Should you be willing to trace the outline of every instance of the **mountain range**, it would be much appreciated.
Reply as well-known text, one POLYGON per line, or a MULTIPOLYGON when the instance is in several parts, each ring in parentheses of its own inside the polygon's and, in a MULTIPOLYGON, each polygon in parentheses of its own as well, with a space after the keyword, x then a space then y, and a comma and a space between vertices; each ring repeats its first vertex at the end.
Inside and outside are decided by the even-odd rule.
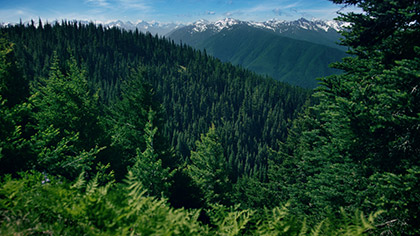
MULTIPOLYGON (((117 20, 114 21, 110 21, 104 22, 98 21, 92 22, 96 25, 101 25, 105 27, 113 28, 114 27, 124 29, 128 31, 135 31, 136 29, 144 33, 150 33, 153 35, 165 36, 167 34, 177 29, 185 26, 185 24, 171 23, 164 23, 156 21, 149 21, 151 22, 140 20, 136 22, 117 20)), ((79 20, 73 19, 75 20, 63 20, 65 21, 76 22, 80 23, 84 25, 88 25, 92 21, 79 20)), ((24 25, 32 25, 32 22, 36 27, 39 25, 39 21, 26 21, 21 23, 24 25)), ((5 22, 0 22, 0 27, 9 27, 15 25, 15 23, 5 22)), ((61 24, 61 22, 57 20, 50 22, 46 21, 42 23, 48 23, 53 24, 57 23, 61 24)))
POLYGON ((157 21, 153 21, 149 22, 141 20, 135 23, 133 23, 129 21, 124 22, 120 20, 116 20, 118 21, 107 22, 109 23, 104 24, 105 26, 122 28, 128 30, 133 30, 137 29, 140 31, 145 33, 148 32, 154 35, 157 34, 161 36, 164 36, 173 31, 179 28, 181 28, 185 26, 184 24, 172 23, 162 23, 157 21))
POLYGON ((324 45, 341 49, 344 49, 337 44, 340 37, 339 31, 345 30, 345 28, 348 24, 332 20, 331 21, 313 20, 309 20, 302 18, 298 20, 292 21, 276 20, 274 19, 263 22, 243 21, 230 18, 227 18, 222 20, 211 22, 204 20, 200 20, 192 24, 185 26, 179 26, 167 35, 174 39, 178 39, 180 37, 185 40, 188 40, 182 42, 189 44, 191 39, 197 38, 197 34, 212 36, 226 29, 228 30, 240 26, 248 26, 253 28, 260 29, 275 33, 279 35, 295 39, 307 41, 324 45), (187 33, 191 37, 186 37, 183 33, 187 33))
POLYGON ((214 22, 201 20, 187 26, 181 27, 166 35, 176 42, 188 44, 207 53, 220 59, 251 70, 260 74, 267 75, 281 81, 307 88, 313 88, 317 86, 317 78, 339 73, 336 69, 330 68, 329 64, 340 60, 347 55, 345 48, 337 44, 340 37, 339 31, 345 30, 346 25, 336 21, 324 21, 316 20, 310 21, 303 18, 295 21, 282 21, 272 20, 264 22, 250 22, 228 18, 214 22))

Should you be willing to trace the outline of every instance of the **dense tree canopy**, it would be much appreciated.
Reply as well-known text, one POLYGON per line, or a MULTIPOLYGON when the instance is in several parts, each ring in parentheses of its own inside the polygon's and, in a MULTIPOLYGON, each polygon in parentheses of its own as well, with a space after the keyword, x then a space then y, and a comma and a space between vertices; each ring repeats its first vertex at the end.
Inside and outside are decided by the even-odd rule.
POLYGON ((390 232, 395 235, 419 235, 420 121, 420 42, 416 38, 420 31, 418 1, 396 1, 352 0, 333 2, 358 5, 365 12, 343 14, 340 19, 351 23, 343 41, 353 55, 334 65, 344 73, 320 79, 323 83, 310 100, 309 91, 282 84, 219 61, 200 52, 151 35, 71 22, 53 25, 17 25, 1 29, 0 54, 0 233, 17 234, 47 233, 112 234, 251 235, 374 235, 390 232), (199 208, 195 210, 176 209, 171 206, 199 208), (373 213, 366 216, 360 211, 373 213))
MULTIPOLYGON (((145 147, 143 130, 147 121, 147 113, 150 108, 156 113, 155 125, 159 127, 155 137, 161 141, 155 143, 157 152, 167 152, 166 157, 162 157, 162 165, 173 168, 188 158, 201 134, 206 133, 213 122, 223 147, 223 151, 231 166, 234 180, 243 175, 252 175, 262 180, 266 179, 268 149, 277 147, 277 140, 285 140, 290 122, 297 114, 311 92, 258 76, 246 70, 227 64, 184 45, 177 45, 163 38, 137 32, 129 32, 114 28, 109 29, 91 24, 86 25, 79 23, 65 21, 55 25, 43 24, 38 28, 33 24, 12 26, 1 29, 15 45, 16 54, 23 71, 23 75, 31 79, 34 84, 42 84, 42 78, 50 78, 50 67, 59 67, 65 75, 69 59, 74 58, 88 82, 89 92, 93 95, 97 93, 104 109, 100 108, 102 117, 99 126, 104 126, 108 137, 95 141, 100 146, 110 147, 101 152, 98 160, 105 163, 109 162, 114 170, 117 179, 123 178, 126 173, 126 166, 132 164, 138 147, 142 153, 145 147), (178 154, 178 158, 171 157, 169 145, 178 154), (124 153, 123 157, 113 158, 120 153, 124 153), (57 63, 51 58, 57 57, 57 63)), ((87 134, 87 131, 79 131, 79 135, 87 134)), ((95 114, 94 108, 88 113, 95 114)), ((58 119, 66 125, 71 124, 58 119)), ((88 125, 89 129, 97 127, 88 125)))
POLYGON ((411 188, 418 183, 420 131, 420 104, 418 88, 420 81, 419 72, 420 44, 417 39, 420 32, 419 18, 420 10, 418 1, 333 1, 337 3, 354 4, 363 9, 364 13, 351 13, 342 15, 339 19, 352 23, 349 31, 343 33, 344 37, 343 44, 351 47, 350 52, 354 55, 334 65, 345 72, 341 75, 322 78, 322 84, 315 96, 319 98, 320 103, 309 108, 296 122, 286 142, 275 159, 270 174, 274 189, 287 193, 283 198, 291 197, 295 202, 296 210, 317 214, 335 206, 341 206, 349 208, 378 209, 386 210, 383 221, 398 222, 390 231, 397 234, 418 234, 418 220, 419 208, 414 205, 420 201, 417 189, 411 188))

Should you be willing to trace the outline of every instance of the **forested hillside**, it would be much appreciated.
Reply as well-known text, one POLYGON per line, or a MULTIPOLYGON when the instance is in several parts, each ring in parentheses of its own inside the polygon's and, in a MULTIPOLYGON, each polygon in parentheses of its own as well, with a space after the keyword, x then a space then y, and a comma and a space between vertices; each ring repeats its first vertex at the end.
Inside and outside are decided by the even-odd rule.
MULTIPOLYGON (((250 72, 219 61, 187 46, 179 46, 167 40, 137 32, 127 32, 120 29, 105 29, 100 26, 82 24, 75 22, 63 22, 59 25, 46 25, 39 27, 19 25, 1 29, 13 43, 25 77, 35 81, 48 75, 54 55, 58 58, 59 66, 64 67, 65 62, 72 56, 87 72, 86 76, 92 91, 98 92, 101 101, 112 106, 120 97, 120 90, 127 78, 132 77, 132 70, 139 70, 144 81, 150 85, 156 95, 153 99, 164 106, 161 112, 166 121, 162 131, 172 147, 184 158, 189 156, 191 149, 202 133, 206 133, 212 124, 216 126, 224 147, 224 154, 229 160, 236 173, 258 174, 262 177, 266 175, 266 153, 269 147, 277 147, 277 140, 285 140, 289 120, 293 119, 311 92, 257 76, 250 72)), ((128 108, 126 112, 133 112, 131 120, 138 114, 128 108)))
POLYGON ((347 56, 345 52, 346 48, 337 44, 340 42, 338 33, 334 28, 327 31, 320 27, 329 27, 323 22, 311 22, 304 19, 291 22, 267 22, 259 23, 238 21, 233 19, 225 19, 214 23, 200 22, 176 30, 167 36, 177 42, 182 42, 201 50, 205 50, 208 54, 220 59, 243 67, 262 75, 267 75, 277 80, 302 87, 312 89, 318 86, 317 78, 339 73, 339 70, 329 67, 330 63, 338 61, 347 56))
POLYGON ((416 1, 332 0, 336 3, 356 5, 365 12, 344 14, 339 19, 352 24, 351 29, 343 34, 345 45, 351 48, 351 56, 335 64, 343 73, 321 79, 321 85, 310 99, 312 92, 294 87, 263 77, 208 56, 203 52, 151 35, 65 21, 58 25, 41 24, 18 25, 1 29, 0 46, 0 235, 11 235, 290 235, 420 235, 420 192, 420 89, 420 8, 416 1))
POLYGON ((318 86, 317 78, 334 74, 340 73, 340 71, 329 67, 329 64, 340 60, 347 55, 344 51, 310 42, 283 37, 271 32, 253 28, 248 26, 238 26, 228 30, 223 30, 219 33, 195 45, 199 49, 206 49, 207 53, 216 57, 224 61, 243 66, 243 67, 260 74, 266 74, 280 81, 306 88, 314 88, 318 86))

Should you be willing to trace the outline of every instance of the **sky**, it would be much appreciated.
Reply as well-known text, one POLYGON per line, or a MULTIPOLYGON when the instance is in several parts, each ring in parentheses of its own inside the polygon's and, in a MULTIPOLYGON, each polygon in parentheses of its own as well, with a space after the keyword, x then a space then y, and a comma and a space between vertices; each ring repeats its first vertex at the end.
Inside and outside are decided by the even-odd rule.
POLYGON ((40 18, 44 21, 51 21, 64 19, 71 20, 84 20, 105 23, 116 20, 129 21, 135 23, 141 20, 150 22, 155 21, 166 23, 191 23, 201 19, 213 21, 225 18, 231 18, 250 21, 264 21, 272 19, 285 20, 295 20, 299 18, 330 20, 337 16, 337 11, 345 12, 352 11, 357 11, 357 9, 333 4, 333 3, 327 0, 70 0, 66 1, 62 0, 0 0, 0 22, 13 23, 17 23, 21 20, 24 22, 32 19, 36 21, 40 18))

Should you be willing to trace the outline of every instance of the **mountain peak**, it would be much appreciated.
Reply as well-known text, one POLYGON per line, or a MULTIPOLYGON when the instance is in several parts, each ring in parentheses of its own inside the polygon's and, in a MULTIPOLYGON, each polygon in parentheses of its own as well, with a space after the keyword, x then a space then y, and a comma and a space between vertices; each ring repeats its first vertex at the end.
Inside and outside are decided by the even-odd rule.
POLYGON ((314 20, 309 20, 305 18, 301 18, 294 21, 288 21, 273 19, 264 22, 244 21, 239 20, 231 18, 226 18, 213 22, 209 22, 205 20, 200 20, 192 24, 192 29, 191 33, 196 33, 203 32, 209 30, 215 33, 219 32, 224 29, 229 28, 236 25, 243 24, 258 28, 267 29, 276 32, 284 32, 290 30, 292 28, 304 30, 318 31, 323 32, 321 31, 327 32, 330 30, 338 31, 343 30, 345 25, 344 23, 332 20, 333 21, 327 21, 312 19, 314 20))
POLYGON ((206 20, 201 20, 197 21, 192 24, 193 28, 192 29, 192 33, 195 32, 203 32, 207 30, 210 30, 215 32, 219 32, 225 28, 229 28, 235 25, 242 23, 242 21, 236 19, 230 18, 227 18, 213 22, 210 22, 206 20))
POLYGON ((185 25, 173 23, 164 23, 157 21, 146 21, 140 20, 135 22, 135 23, 128 21, 124 22, 120 20, 115 20, 117 21, 112 21, 105 24, 103 25, 110 27, 115 27, 122 28, 128 30, 134 30, 138 29, 140 31, 145 32, 149 32, 153 34, 165 35, 174 30, 185 25))

